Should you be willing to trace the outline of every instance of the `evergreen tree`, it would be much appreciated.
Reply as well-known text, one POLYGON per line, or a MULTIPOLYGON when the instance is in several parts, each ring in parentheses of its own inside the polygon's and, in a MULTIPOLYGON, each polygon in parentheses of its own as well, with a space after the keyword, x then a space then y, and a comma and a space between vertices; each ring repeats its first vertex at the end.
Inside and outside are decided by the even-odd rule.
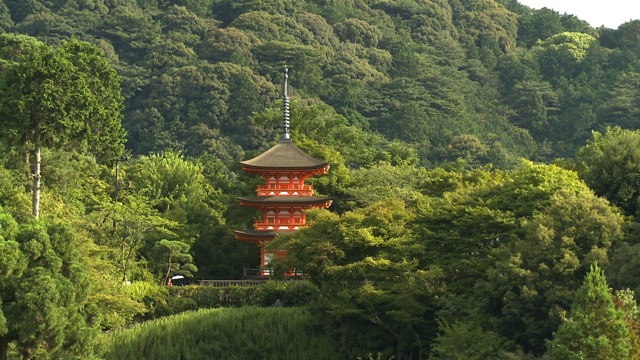
POLYGON ((18 225, 9 214, 0 209, 0 250, 2 254, 0 262, 0 333, 0 359, 6 359, 10 343, 14 343, 18 352, 26 359, 85 359, 91 356, 93 340, 96 334, 89 318, 93 315, 87 304, 90 288, 86 264, 78 251, 79 239, 68 224, 31 220, 28 224, 18 225))
POLYGON ((553 340, 548 343, 548 351, 545 358, 552 360, 556 359, 569 360, 577 359, 608 360, 628 359, 632 345, 628 336, 629 330, 626 324, 624 311, 616 308, 614 301, 602 269, 595 262, 587 273, 584 283, 578 291, 570 312, 554 335, 553 340))
MULTIPOLYGON (((29 44, 31 51, 21 56, 9 56, 3 58, 5 66, 0 74, 0 125, 5 139, 18 140, 25 144, 25 155, 30 151, 29 144, 33 142, 33 215, 37 218, 40 214, 40 200, 42 151, 43 147, 52 146, 90 151, 100 159, 109 160, 121 154, 124 149, 125 132, 120 123, 122 102, 118 77, 106 60, 99 49, 87 43, 75 40, 65 41, 56 50, 29 37, 3 34, 0 43, 8 47, 22 48, 22 44, 29 44)), ((3 48, 5 55, 10 52, 3 48)))

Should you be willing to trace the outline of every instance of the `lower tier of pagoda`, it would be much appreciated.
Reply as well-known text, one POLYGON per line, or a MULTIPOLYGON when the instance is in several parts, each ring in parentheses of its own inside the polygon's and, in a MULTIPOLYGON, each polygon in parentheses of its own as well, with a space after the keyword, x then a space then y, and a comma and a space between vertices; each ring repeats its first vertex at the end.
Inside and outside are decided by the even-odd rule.
MULTIPOLYGON (((332 202, 329 198, 310 196, 277 196, 270 196, 238 197, 241 206, 254 208, 260 211, 262 217, 255 221, 252 230, 235 230, 234 233, 237 240, 252 243, 260 248, 260 269, 258 273, 260 277, 267 277, 272 275, 269 264, 272 259, 286 255, 286 250, 272 251, 267 251, 266 247, 277 235, 290 233, 306 226, 306 217, 305 210, 312 208, 328 208, 332 202)), ((286 278, 300 274, 294 269, 285 273, 286 278)))

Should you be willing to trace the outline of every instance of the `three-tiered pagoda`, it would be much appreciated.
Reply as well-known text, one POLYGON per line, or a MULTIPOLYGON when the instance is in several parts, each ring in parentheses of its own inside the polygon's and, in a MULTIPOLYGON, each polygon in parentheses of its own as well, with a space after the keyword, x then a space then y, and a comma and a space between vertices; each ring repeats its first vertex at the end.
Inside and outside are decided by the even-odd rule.
MULTIPOLYGON (((332 204, 329 198, 315 196, 312 186, 304 184, 306 180, 312 176, 328 173, 329 167, 327 162, 316 159, 306 154, 292 143, 290 132, 288 86, 288 73, 285 67, 285 80, 283 88, 283 132, 277 144, 256 157, 240 163, 242 170, 248 173, 259 175, 265 180, 265 184, 257 186, 257 196, 237 198, 241 206, 250 207, 260 210, 262 217, 254 222, 253 230, 234 231, 236 239, 252 243, 260 247, 260 258, 261 269, 259 273, 261 277, 269 276, 271 272, 268 268, 269 262, 276 256, 284 256, 285 248, 274 253, 265 251, 265 245, 272 241, 276 235, 297 230, 306 224, 306 216, 304 210, 314 207, 327 208, 332 204)), ((295 275, 292 272, 284 275, 295 275)))

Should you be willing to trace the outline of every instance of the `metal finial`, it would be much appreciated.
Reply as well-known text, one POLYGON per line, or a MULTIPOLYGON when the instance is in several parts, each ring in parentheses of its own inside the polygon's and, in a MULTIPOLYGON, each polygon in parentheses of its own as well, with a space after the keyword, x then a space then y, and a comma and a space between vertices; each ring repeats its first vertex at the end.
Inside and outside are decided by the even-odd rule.
POLYGON ((290 128, 290 121, 289 114, 290 116, 289 108, 288 85, 288 69, 285 65, 284 71, 285 79, 283 87, 283 133, 280 138, 280 142, 291 142, 291 137, 289 132, 290 128))

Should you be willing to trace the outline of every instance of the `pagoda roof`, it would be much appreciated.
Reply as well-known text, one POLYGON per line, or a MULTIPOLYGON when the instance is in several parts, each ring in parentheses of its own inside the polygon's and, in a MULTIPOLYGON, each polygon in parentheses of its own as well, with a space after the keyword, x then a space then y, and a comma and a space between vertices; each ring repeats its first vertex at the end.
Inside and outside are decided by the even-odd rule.
POLYGON ((239 201, 248 203, 253 204, 302 204, 300 205, 309 204, 309 205, 316 204, 321 204, 331 202, 331 199, 326 197, 306 196, 278 195, 271 196, 262 196, 240 197, 236 197, 239 201))
POLYGON ((279 230, 234 230, 234 233, 239 236, 257 238, 262 238, 269 239, 274 237, 279 234, 291 233, 297 230, 287 230, 281 229, 279 230))
POLYGON ((251 159, 239 163, 246 167, 272 169, 313 169, 326 167, 328 163, 324 161, 316 159, 310 156, 289 141, 281 141, 277 144, 261 154, 251 159))

